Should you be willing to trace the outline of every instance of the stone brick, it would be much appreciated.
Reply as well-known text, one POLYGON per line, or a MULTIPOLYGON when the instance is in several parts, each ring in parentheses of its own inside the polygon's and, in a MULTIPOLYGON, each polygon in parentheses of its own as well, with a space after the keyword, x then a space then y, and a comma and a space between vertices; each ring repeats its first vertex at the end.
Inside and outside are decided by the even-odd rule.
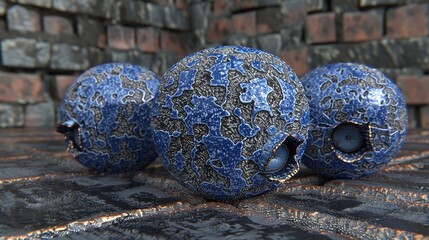
POLYGON ((317 12, 326 10, 327 6, 326 1, 324 0, 305 0, 306 8, 307 12, 317 12))
POLYGON ((416 76, 408 75, 410 76, 402 75, 403 76, 398 76, 397 80, 397 84, 400 89, 404 95, 405 100, 407 104, 413 105, 422 104, 429 104, 429 94, 427 94, 429 91, 429 75, 420 76, 416 76))
POLYGON ((211 13, 210 4, 209 2, 200 2, 202 3, 195 4, 190 6, 189 10, 190 14, 190 19, 192 19, 192 21, 190 21, 190 28, 193 30, 202 29, 206 29, 208 26, 208 21, 210 13, 211 13))
POLYGON ((58 75, 53 78, 53 96, 55 100, 59 101, 63 100, 65 91, 66 91, 69 86, 74 82, 77 77, 78 76, 62 75, 58 75))
POLYGON ((114 17, 115 14, 119 16, 120 14, 116 12, 120 11, 118 7, 117 6, 118 1, 116 0, 76 0, 77 10, 77 12, 86 14, 90 16, 92 16, 104 18, 110 18, 114 17))
POLYGON ((10 104, 0 103, 0 126, 1 128, 10 127, 23 127, 24 125, 24 108, 22 105, 16 104, 10 104))
POLYGON ((0 72, 0 102, 22 103, 21 104, 40 102, 44 100, 43 95, 43 84, 41 79, 39 75, 33 74, 20 74, 0 72))
POLYGON ((231 2, 232 8, 231 10, 235 12, 236 11, 246 10, 248 9, 257 8, 259 4, 258 5, 259 0, 232 0, 231 2))
POLYGON ((131 49, 135 47, 135 30, 134 28, 115 25, 116 26, 108 26, 107 33, 108 45, 113 48, 124 50, 129 49, 131 49))
POLYGON ((124 0, 126 1, 122 1, 122 4, 120 8, 120 13, 121 21, 125 23, 142 24, 147 24, 148 22, 148 15, 145 4, 144 2, 135 0, 124 0))
MULTIPOLYGON (((414 129, 418 127, 417 109, 419 107, 413 106, 407 106, 408 122, 408 128, 410 129, 414 129)), ((420 117, 419 115, 418 117, 420 117)))
POLYGON ((108 49, 108 53, 110 56, 110 61, 113 62, 120 62, 134 64, 143 66, 149 69, 151 64, 152 58, 150 58, 151 54, 147 54, 134 50, 130 51, 130 50, 126 51, 122 50, 108 49))
POLYGON ((72 22, 68 19, 64 17, 58 16, 45 16, 44 15, 43 20, 44 31, 49 34, 57 35, 62 34, 73 35, 73 27, 72 22))
POLYGON ((228 0, 215 0, 217 1, 213 1, 213 12, 215 16, 225 15, 230 13, 232 5, 232 1, 228 0))
POLYGON ((214 41, 223 39, 228 37, 231 32, 231 20, 228 18, 220 18, 216 19, 213 19, 215 20, 209 22, 209 24, 207 32, 207 41, 212 42, 214 41))
POLYGON ((154 53, 155 52, 159 49, 160 35, 159 31, 156 29, 152 27, 145 27, 143 28, 137 28, 136 35, 137 33, 137 46, 141 51, 154 53))
POLYGON ((331 9, 337 14, 345 12, 353 11, 357 11, 359 10, 358 1, 360 0, 331 0, 331 9))
POLYGON ((178 34, 178 33, 175 32, 163 31, 161 33, 161 49, 171 51, 169 52, 173 52, 181 56, 185 53, 181 39, 178 34))
POLYGON ((0 3, 0 16, 4 16, 6 14, 7 6, 6 2, 3 0, 1 0, 0 3))
POLYGON ((15 2, 26 5, 31 5, 40 7, 49 8, 52 6, 51 1, 52 0, 12 0, 12 2, 15 2))
POLYGON ((76 45, 72 45, 64 43, 54 44, 52 48, 52 57, 50 63, 50 68, 56 70, 74 70, 74 71, 87 69, 88 65, 87 54, 87 50, 76 45))
POLYGON ((272 7, 268 8, 264 8, 260 10, 256 11, 256 18, 257 26, 256 24, 258 34, 262 34, 269 33, 279 32, 282 28, 283 17, 281 12, 281 8, 279 7, 272 7))
POLYGON ((306 38, 306 42, 310 44, 318 43, 322 43, 335 42, 336 40, 336 35, 335 14, 333 13, 320 13, 316 14, 308 15, 305 25, 306 38))
POLYGON ((1 42, 1 57, 3 66, 12 67, 26 67, 30 68, 39 67, 44 67, 49 64, 50 54, 50 47, 49 43, 45 42, 36 41, 35 39, 23 38, 16 38, 12 39, 6 39, 1 42))
POLYGON ((183 11, 173 7, 168 6, 164 6, 164 24, 166 28, 178 30, 186 30, 190 27, 183 11))
POLYGON ((284 28, 302 28, 305 22, 307 16, 306 5, 304 1, 300 0, 290 0, 282 3, 281 8, 282 21, 279 24, 284 28))
POLYGON ((244 35, 240 34, 232 34, 227 40, 227 44, 230 45, 237 45, 244 46, 248 47, 257 48, 257 46, 256 39, 254 38, 248 37, 244 35))
POLYGON ((50 102, 44 102, 36 104, 27 105, 25 108, 25 117, 24 126, 27 127, 54 127, 55 121, 55 110, 54 112, 55 107, 53 101, 48 101, 50 102))
POLYGON ((289 28, 285 28, 280 31, 280 34, 282 38, 282 45, 284 46, 288 46, 292 44, 297 44, 303 41, 303 27, 301 26, 302 27, 296 26, 298 27, 289 28))
POLYGON ((187 11, 188 7, 188 5, 187 0, 175 0, 174 3, 175 7, 181 10, 186 11, 187 11))
POLYGON ((98 65, 105 63, 110 62, 110 60, 108 57, 108 56, 104 50, 105 49, 101 50, 99 48, 95 47, 87 47, 86 49, 87 55, 86 59, 88 62, 88 67, 90 67, 98 65))
POLYGON ((84 18, 78 18, 77 23, 77 29, 79 36, 80 40, 84 43, 89 45, 96 46, 100 48, 104 48, 106 45, 107 38, 106 34, 104 30, 104 27, 100 21, 92 19, 84 18))
POLYGON ((258 48, 264 51, 271 53, 275 55, 278 55, 281 49, 282 42, 280 34, 270 34, 266 35, 262 35, 257 37, 257 43, 258 48))
POLYGON ((429 27, 429 11, 428 5, 416 4, 412 4, 399 7, 388 9, 386 16, 386 35, 391 38, 404 38, 424 36, 428 35, 429 27))
POLYGON ((157 74, 159 75, 163 75, 168 69, 180 59, 175 54, 167 52, 161 52, 161 51, 156 53, 153 62, 151 69, 153 71, 157 74))
POLYGON ((163 7, 156 4, 151 3, 147 3, 146 6, 147 11, 149 20, 149 23, 154 26, 161 27, 163 27, 164 23, 164 11, 163 7))
POLYGON ((10 7, 7 12, 7 17, 8 29, 10 30, 14 30, 22 32, 38 32, 41 30, 40 17, 39 13, 36 11, 34 11, 19 5, 15 5, 11 7, 10 7))
POLYGON ((308 49, 304 47, 300 47, 302 48, 296 48, 283 51, 280 55, 280 58, 284 60, 293 70, 298 76, 300 76, 308 72, 310 69, 308 62, 308 56, 309 58, 308 49))
POLYGON ((360 0, 359 2, 359 6, 362 7, 366 7, 383 6, 394 5, 398 5, 402 4, 406 2, 406 0, 360 0))
POLYGON ((381 11, 371 10, 373 11, 357 12, 348 12, 343 15, 343 40, 347 42, 354 41, 365 41, 379 39, 382 37, 383 25, 383 16, 381 11))
POLYGON ((251 12, 247 12, 236 14, 235 13, 232 17, 232 22, 236 33, 241 33, 252 37, 256 35, 256 13, 253 11, 249 11, 251 12))
POLYGON ((77 12, 77 1, 75 0, 53 0, 53 8, 59 11, 68 12, 77 12))
MULTIPOLYGON (((425 128, 429 128, 429 106, 427 105, 420 107, 420 114, 419 118, 420 126, 418 127, 425 128)), ((410 114, 410 112, 407 113, 410 114)))

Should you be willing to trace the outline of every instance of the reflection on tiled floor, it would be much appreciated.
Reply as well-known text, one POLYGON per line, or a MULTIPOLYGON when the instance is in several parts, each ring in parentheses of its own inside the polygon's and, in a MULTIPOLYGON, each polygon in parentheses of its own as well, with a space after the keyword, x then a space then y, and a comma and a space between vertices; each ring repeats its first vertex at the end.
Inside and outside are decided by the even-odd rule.
POLYGON ((231 204, 208 202, 197 196, 190 195, 179 185, 168 176, 160 163, 156 162, 146 170, 131 174, 113 175, 98 174, 85 169, 66 154, 63 138, 52 130, 40 129, 0 130, 0 238, 47 238, 56 237, 78 239, 110 238, 115 239, 279 239, 348 239, 352 238, 375 239, 429 239, 429 131, 411 132, 400 155, 380 172, 372 176, 357 180, 326 180, 315 175, 309 169, 304 169, 281 188, 265 195, 231 204))

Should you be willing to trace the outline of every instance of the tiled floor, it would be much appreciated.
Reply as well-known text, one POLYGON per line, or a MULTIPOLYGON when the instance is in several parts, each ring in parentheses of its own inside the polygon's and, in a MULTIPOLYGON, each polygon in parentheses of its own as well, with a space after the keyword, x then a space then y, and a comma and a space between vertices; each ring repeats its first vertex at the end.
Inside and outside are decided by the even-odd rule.
POLYGON ((0 131, 0 238, 57 237, 80 239, 89 238, 134 239, 138 238, 163 239, 322 239, 378 238, 429 239, 429 131, 418 131, 410 133, 401 154, 378 174, 358 180, 325 180, 304 169, 277 191, 258 197, 231 204, 208 202, 197 196, 187 194, 185 189, 169 178, 158 161, 147 169, 133 174, 113 175, 103 175, 88 171, 67 155, 63 137, 49 129, 11 129, 0 131))

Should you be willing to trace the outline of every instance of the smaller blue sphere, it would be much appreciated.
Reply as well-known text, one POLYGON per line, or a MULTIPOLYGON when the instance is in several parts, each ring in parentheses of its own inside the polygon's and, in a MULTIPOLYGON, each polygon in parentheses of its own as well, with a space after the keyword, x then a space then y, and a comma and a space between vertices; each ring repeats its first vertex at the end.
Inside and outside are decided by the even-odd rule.
POLYGON ((150 123, 151 110, 155 95, 158 90, 160 79, 152 72, 142 67, 134 65, 121 63, 109 63, 93 67, 86 71, 75 80, 67 90, 59 111, 60 123, 56 130, 65 135, 69 151, 81 164, 96 171, 114 173, 136 170, 143 168, 156 159, 157 155, 155 151, 150 123))
POLYGON ((403 96, 394 83, 378 70, 363 65, 350 63, 337 63, 316 68, 301 78, 306 95, 309 100, 311 118, 306 150, 302 160, 305 165, 321 174, 331 178, 347 178, 351 179, 358 178, 374 173, 394 158, 403 144, 406 133, 407 119, 406 105, 403 96))

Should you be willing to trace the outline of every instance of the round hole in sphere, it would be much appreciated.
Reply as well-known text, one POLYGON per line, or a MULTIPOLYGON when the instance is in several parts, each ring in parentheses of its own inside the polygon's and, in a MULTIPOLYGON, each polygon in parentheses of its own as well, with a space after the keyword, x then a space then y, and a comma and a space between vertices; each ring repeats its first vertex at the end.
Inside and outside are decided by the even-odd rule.
POLYGON ((365 136, 361 127, 355 124, 351 123, 342 123, 336 127, 333 131, 332 137, 334 146, 339 150, 346 153, 352 153, 356 152, 364 146, 365 140, 365 136))
POLYGON ((273 173, 278 171, 282 169, 285 165, 289 156, 290 152, 289 148, 285 144, 281 144, 278 148, 274 155, 274 157, 270 159, 268 164, 267 164, 265 168, 265 172, 269 173, 273 173))

